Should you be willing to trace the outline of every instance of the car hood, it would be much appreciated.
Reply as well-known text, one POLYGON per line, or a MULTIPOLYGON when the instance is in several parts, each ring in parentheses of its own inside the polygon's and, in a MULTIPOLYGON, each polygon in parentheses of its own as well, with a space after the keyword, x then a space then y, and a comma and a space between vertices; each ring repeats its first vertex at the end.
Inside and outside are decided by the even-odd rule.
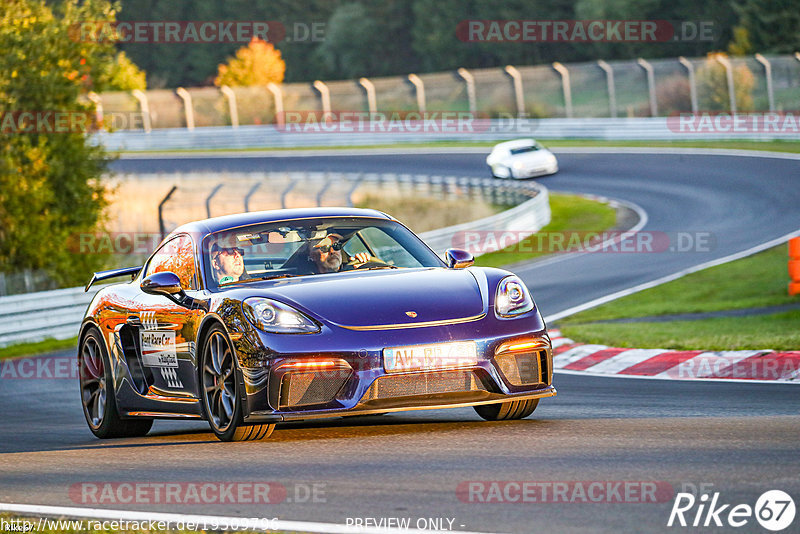
POLYGON ((420 323, 445 322, 474 319, 486 313, 488 305, 486 275, 478 269, 418 268, 420 269, 380 270, 339 273, 282 280, 270 288, 270 296, 298 308, 308 314, 329 323, 339 326, 367 329, 385 327, 400 328, 420 323))

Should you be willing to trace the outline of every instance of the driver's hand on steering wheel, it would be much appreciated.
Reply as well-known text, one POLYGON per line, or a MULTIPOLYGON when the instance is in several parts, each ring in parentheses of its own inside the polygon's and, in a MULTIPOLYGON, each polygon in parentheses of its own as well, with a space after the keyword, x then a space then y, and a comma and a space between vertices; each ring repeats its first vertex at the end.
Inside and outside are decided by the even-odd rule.
POLYGON ((356 263, 366 263, 372 261, 374 261, 378 258, 373 258, 369 253, 365 252, 361 252, 356 254, 352 257, 351 257, 350 261, 356 263))

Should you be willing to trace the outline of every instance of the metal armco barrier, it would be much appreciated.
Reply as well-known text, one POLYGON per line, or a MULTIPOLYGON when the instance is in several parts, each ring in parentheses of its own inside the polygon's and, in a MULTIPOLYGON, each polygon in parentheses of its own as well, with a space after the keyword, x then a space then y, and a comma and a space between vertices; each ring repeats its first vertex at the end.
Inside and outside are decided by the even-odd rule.
POLYGON ((678 117, 656 117, 652 118, 500 119, 487 120, 488 125, 477 127, 472 131, 422 133, 418 132, 366 133, 333 132, 305 133, 283 131, 273 125, 196 128, 190 131, 183 128, 155 129, 149 132, 139 131, 122 131, 96 134, 93 141, 115 151, 155 151, 193 149, 232 149, 350 146, 402 143, 423 143, 439 141, 497 141, 525 137, 545 139, 648 140, 763 140, 786 139, 795 140, 800 137, 796 128, 761 131, 746 131, 727 123, 716 125, 682 125, 678 117))

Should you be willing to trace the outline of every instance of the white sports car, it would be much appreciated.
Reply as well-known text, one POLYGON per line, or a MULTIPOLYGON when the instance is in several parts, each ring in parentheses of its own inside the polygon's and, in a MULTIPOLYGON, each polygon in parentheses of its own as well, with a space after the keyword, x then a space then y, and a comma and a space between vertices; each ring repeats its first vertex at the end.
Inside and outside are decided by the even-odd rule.
POLYGON ((554 154, 532 138, 525 138, 501 143, 496 145, 486 159, 486 163, 490 168, 492 176, 496 178, 511 178, 518 179, 553 174, 558 171, 558 163, 554 154))

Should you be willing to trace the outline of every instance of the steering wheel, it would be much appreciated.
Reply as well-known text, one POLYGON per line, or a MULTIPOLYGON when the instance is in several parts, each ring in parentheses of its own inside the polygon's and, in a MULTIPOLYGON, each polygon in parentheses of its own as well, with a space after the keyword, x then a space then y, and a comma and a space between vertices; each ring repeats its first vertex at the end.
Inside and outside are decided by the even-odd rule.
POLYGON ((370 257, 369 261, 361 262, 356 259, 351 260, 348 264, 350 266, 355 270, 366 268, 382 267, 389 266, 389 264, 379 259, 374 257, 370 257))

